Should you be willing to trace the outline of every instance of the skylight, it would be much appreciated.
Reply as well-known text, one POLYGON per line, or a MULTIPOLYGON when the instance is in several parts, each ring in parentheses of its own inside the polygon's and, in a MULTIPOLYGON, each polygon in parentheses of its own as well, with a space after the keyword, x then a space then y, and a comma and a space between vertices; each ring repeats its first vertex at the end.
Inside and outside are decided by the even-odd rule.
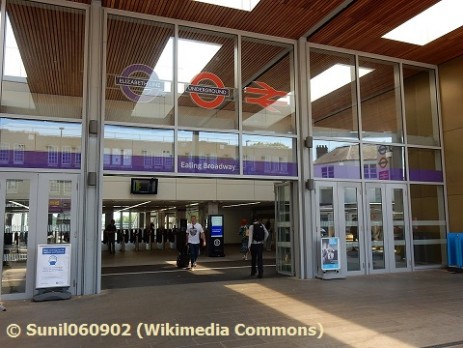
POLYGON ((25 79, 27 76, 20 53, 11 25, 9 18, 7 15, 6 20, 7 26, 6 31, 5 58, 4 71, 4 75, 25 79))
POLYGON ((384 38, 409 43, 423 46, 432 41, 450 32, 463 25, 463 0, 443 0, 414 17, 399 26, 383 36, 384 38))
MULTIPOLYGON (((353 81, 355 77, 353 73, 353 67, 348 65, 340 64, 336 64, 311 79, 311 100, 312 102, 336 90, 353 81)), ((363 68, 359 68, 359 78, 371 72, 374 69, 363 68)))
POLYGON ((261 1, 259 0, 193 0, 196 1, 211 4, 224 7, 247 11, 252 11, 256 5, 261 1))

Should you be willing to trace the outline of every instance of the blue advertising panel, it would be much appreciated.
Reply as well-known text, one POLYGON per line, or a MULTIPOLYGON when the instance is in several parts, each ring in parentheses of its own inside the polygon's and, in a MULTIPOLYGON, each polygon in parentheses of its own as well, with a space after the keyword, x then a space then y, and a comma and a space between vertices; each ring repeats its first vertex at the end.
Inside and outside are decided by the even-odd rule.
POLYGON ((339 237, 327 237, 325 238, 321 238, 321 265, 322 271, 333 271, 341 269, 340 263, 339 252, 339 237))

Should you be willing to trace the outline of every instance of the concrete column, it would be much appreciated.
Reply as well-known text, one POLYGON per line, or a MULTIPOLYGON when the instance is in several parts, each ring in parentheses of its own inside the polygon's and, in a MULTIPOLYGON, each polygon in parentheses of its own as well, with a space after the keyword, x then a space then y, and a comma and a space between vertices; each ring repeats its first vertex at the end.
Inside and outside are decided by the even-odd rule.
POLYGON ((89 12, 89 41, 86 63, 88 80, 83 99, 87 101, 85 122, 83 132, 85 143, 82 153, 84 160, 83 177, 81 181, 83 194, 82 201, 83 216, 82 231, 79 237, 79 269, 77 289, 78 294, 88 295, 100 292, 101 286, 100 282, 101 274, 101 244, 100 240, 102 181, 102 156, 100 143, 103 135, 103 124, 101 108, 102 92, 102 67, 103 17, 103 12, 101 0, 93 0, 89 12), (91 122, 96 125, 97 133, 90 134, 89 127, 91 122), (96 184, 91 180, 96 176, 96 184))

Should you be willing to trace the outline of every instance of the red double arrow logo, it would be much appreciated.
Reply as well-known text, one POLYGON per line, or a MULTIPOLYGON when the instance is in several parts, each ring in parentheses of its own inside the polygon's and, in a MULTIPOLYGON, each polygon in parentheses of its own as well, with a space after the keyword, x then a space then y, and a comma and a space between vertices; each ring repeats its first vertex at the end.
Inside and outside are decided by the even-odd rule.
POLYGON ((276 97, 281 97, 286 96, 287 92, 283 91, 278 91, 273 88, 269 85, 264 82, 258 81, 253 82, 262 88, 250 87, 245 87, 245 93, 261 95, 260 97, 246 97, 244 102, 251 103, 260 105, 268 110, 272 112, 280 112, 271 105, 278 101, 273 99, 276 97))

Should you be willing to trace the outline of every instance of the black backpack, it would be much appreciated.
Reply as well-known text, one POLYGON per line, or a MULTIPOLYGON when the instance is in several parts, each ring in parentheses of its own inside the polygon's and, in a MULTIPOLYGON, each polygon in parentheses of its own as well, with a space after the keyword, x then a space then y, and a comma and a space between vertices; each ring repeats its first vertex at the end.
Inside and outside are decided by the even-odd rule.
POLYGON ((261 242, 264 241, 265 235, 264 228, 262 224, 260 223, 254 223, 253 226, 253 240, 257 242, 261 242))

